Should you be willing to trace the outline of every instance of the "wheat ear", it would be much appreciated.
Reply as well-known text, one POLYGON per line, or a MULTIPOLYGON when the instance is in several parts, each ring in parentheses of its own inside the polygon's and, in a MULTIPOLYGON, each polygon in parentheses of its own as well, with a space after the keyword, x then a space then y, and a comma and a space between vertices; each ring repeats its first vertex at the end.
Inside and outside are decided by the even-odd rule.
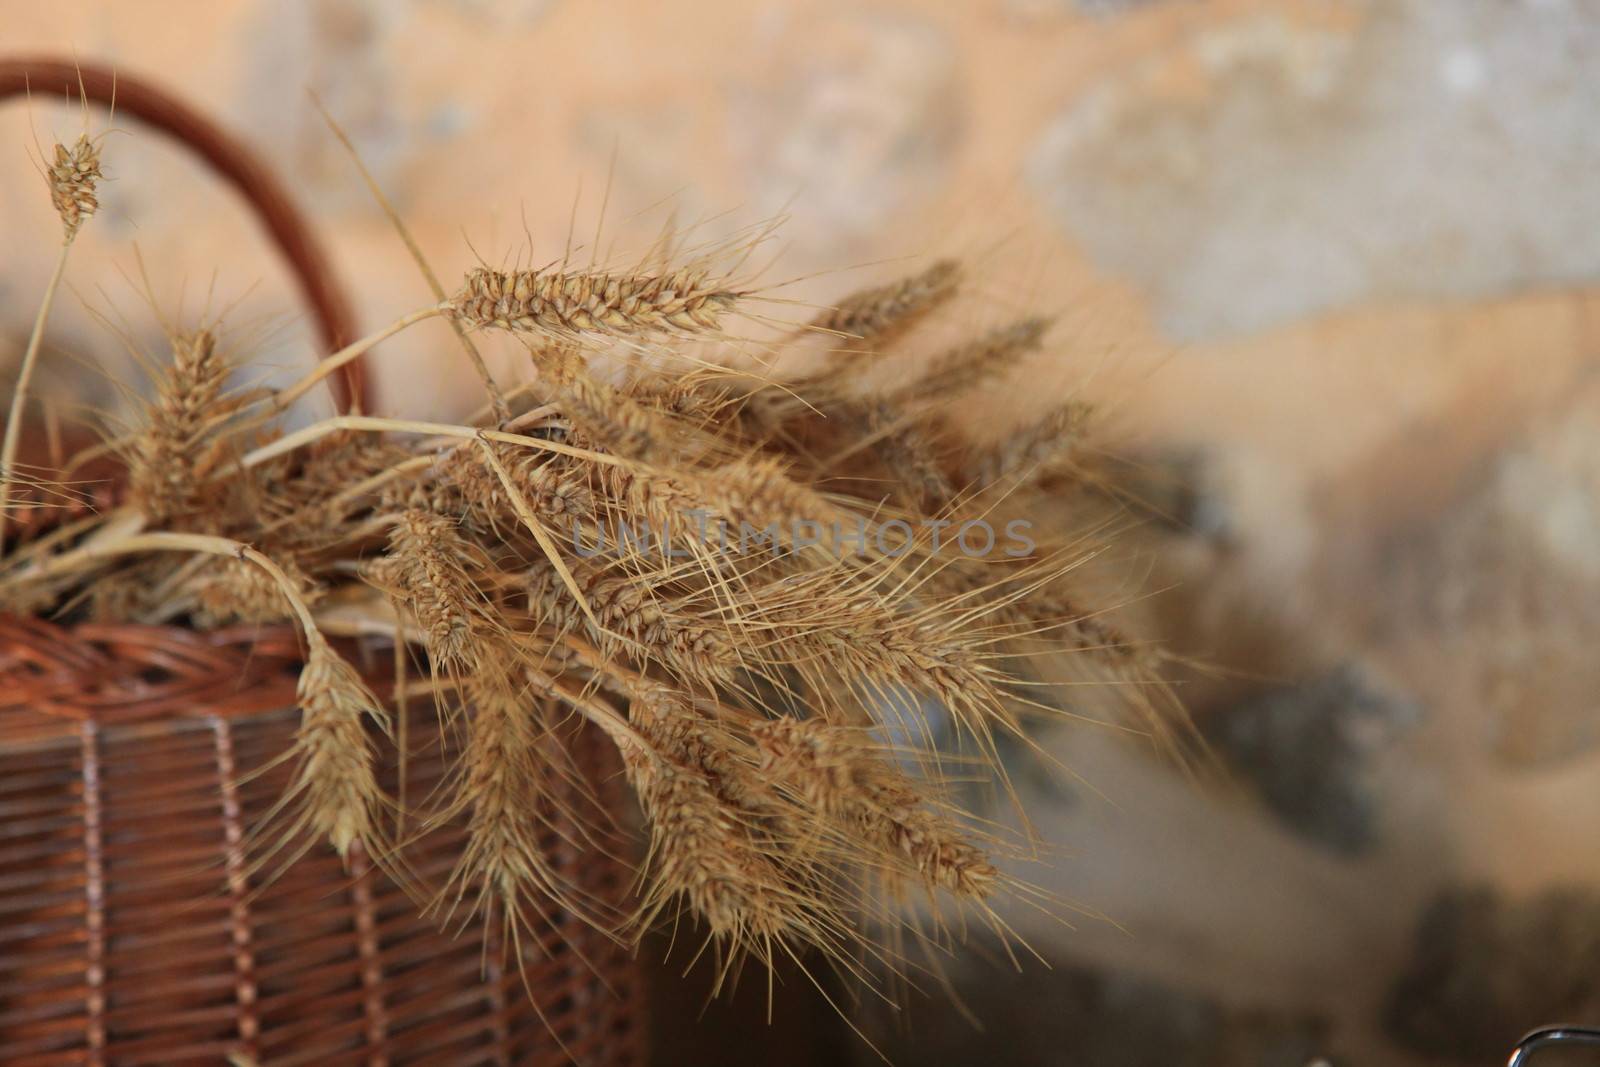
POLYGON ((883 340, 905 329, 953 295, 960 281, 960 265, 952 260, 940 260, 921 272, 885 285, 872 287, 850 294, 833 307, 813 318, 810 324, 813 329, 843 335, 854 346, 883 340))
POLYGON ((156 401, 148 406, 147 424, 128 447, 130 499, 156 522, 196 511, 200 486, 200 449, 230 367, 219 351, 215 336, 206 329, 190 335, 174 337, 171 367, 158 384, 156 401))
POLYGON ((1006 438, 981 455, 975 465, 974 488, 985 489, 1004 483, 1009 484, 1012 479, 1033 480, 1048 474, 1058 465, 1069 460, 1083 445, 1094 411, 1090 404, 1074 401, 1064 405, 1043 418, 1006 438))
POLYGON ((993 330, 975 339, 946 350, 931 361, 920 377, 889 392, 885 399, 896 405, 904 405, 916 400, 950 401, 1010 369, 1026 355, 1038 349, 1051 324, 1051 319, 1033 316, 993 330))
POLYGON ((97 211, 96 185, 102 176, 98 146, 85 134, 81 134, 72 149, 57 142, 54 147, 54 162, 45 170, 52 200, 63 226, 63 241, 34 323, 19 371, 10 407, 3 445, 0 445, 0 555, 4 552, 6 517, 9 513, 15 461, 26 398, 53 300, 62 279, 70 250, 83 222, 97 211))
POLYGON ((390 535, 389 554, 380 564, 396 595, 423 628, 429 654, 436 666, 445 670, 457 665, 467 666, 476 651, 471 640, 475 622, 475 590, 467 573, 470 551, 450 519, 419 509, 408 509, 397 516, 390 535))
POLYGON ((71 243, 83 223, 97 211, 99 205, 96 194, 97 183, 102 176, 98 146, 85 134, 81 134, 70 150, 58 142, 54 147, 54 161, 46 170, 53 205, 62 221, 65 243, 71 243))
POLYGON ((706 270, 688 267, 661 274, 542 271, 523 270, 507 272, 478 268, 468 274, 460 292, 439 307, 472 329, 491 327, 517 332, 539 334, 561 341, 580 338, 586 335, 623 338, 655 334, 717 334, 723 315, 733 309, 742 295, 706 270))
POLYGON ((466 814, 469 839, 448 881, 431 906, 447 919, 465 902, 468 917, 485 912, 497 902, 506 920, 518 927, 533 927, 535 919, 547 925, 558 910, 585 915, 578 891, 551 863, 539 838, 552 824, 550 779, 556 773, 549 750, 558 743, 531 706, 548 699, 518 689, 499 662, 484 675, 475 676, 467 687, 469 713, 466 749, 457 768, 455 795, 429 823, 440 827, 466 814))
POLYGON ((861 842, 883 859, 890 873, 914 873, 930 889, 943 889, 963 898, 984 899, 992 893, 1000 876, 986 854, 966 838, 956 821, 926 803, 926 790, 867 746, 861 730, 810 719, 779 718, 758 723, 752 731, 761 754, 760 772, 803 800, 810 809, 835 822, 837 831, 861 842))
POLYGON ((378 831, 374 810, 381 793, 375 777, 372 748, 362 721, 369 716, 387 728, 388 716, 352 666, 333 650, 318 631, 310 630, 308 658, 298 680, 297 697, 302 713, 301 725, 294 738, 299 765, 287 797, 304 796, 303 809, 298 821, 329 841, 343 858, 356 841, 371 845, 378 831))

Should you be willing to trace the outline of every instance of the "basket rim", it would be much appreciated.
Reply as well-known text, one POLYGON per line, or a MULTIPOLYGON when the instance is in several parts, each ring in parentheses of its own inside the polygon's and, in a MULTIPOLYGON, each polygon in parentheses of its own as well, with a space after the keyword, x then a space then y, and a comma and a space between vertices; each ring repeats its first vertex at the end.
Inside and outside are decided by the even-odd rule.
MULTIPOLYGON (((0 738, 36 733, 48 720, 113 725, 191 718, 229 718, 259 713, 295 703, 299 668, 306 656, 297 630, 289 623, 233 626, 211 631, 170 624, 83 622, 63 624, 40 618, 0 613, 0 738)), ((368 680, 381 695, 393 686, 388 671, 368 671, 368 680)))

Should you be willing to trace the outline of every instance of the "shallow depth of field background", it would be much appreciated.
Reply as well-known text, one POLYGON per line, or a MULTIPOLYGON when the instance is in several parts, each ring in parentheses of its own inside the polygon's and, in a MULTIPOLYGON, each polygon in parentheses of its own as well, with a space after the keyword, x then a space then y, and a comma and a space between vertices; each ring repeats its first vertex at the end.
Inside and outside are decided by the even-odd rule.
MULTIPOLYGON (((359 0, 64 3, 0 0, 0 51, 75 53, 162 81, 246 137, 276 163, 328 242, 369 327, 425 302, 427 290, 305 95, 323 96, 446 278, 476 261, 560 257, 575 202, 579 241, 590 241, 610 170, 605 241, 640 248, 670 216, 713 236, 784 212, 771 279, 807 276, 784 294, 814 303, 942 253, 966 257, 977 283, 954 317, 965 327, 1040 308, 1061 315, 1050 353, 967 418, 986 436, 1078 392, 1101 403, 1147 508, 1120 547, 1142 580, 1120 590, 1128 622, 1208 665, 1182 686, 1193 712, 1243 787, 1228 797, 1203 794, 1136 746, 1084 729, 1051 732, 1049 746, 1094 789, 1025 774, 1032 814, 1058 849, 1044 877, 1055 890, 1120 923, 1017 921, 1054 968, 1014 976, 1001 959, 953 961, 950 976, 988 1030, 914 999, 907 1034, 870 1005, 860 1019, 901 1062, 1251 1065, 1493 1063, 1522 1030, 1550 1020, 1600 1021, 1600 655, 1600 10, 1589 0, 694 0, 359 0)), ((163 311, 225 307, 277 375, 304 364, 311 336, 282 267, 237 204, 172 147, 134 126, 107 141, 104 207, 81 238, 52 327, 49 389, 106 408, 118 394, 85 365, 128 371, 98 313, 153 347, 158 331, 135 278, 137 244, 163 311)), ((0 366, 15 366, 53 256, 58 225, 29 157, 34 140, 77 134, 76 112, 41 102, 0 112, 0 366)), ((695 999, 657 1012, 661 1041, 696 1041, 695 1062, 799 1062, 862 1052, 813 1004, 781 1009, 776 1032, 756 1026, 749 993, 690 1028, 695 999)), ((423 417, 461 413, 474 389, 443 325, 389 342, 374 370, 380 410, 423 417)), ((507 378, 521 370, 511 346, 495 354, 507 378)))

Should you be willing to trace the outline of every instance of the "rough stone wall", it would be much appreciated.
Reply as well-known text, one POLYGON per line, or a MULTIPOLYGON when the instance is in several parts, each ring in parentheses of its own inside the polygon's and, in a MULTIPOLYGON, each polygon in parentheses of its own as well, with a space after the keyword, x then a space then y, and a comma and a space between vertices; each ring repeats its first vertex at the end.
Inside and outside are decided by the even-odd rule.
MULTIPOLYGON (((1030 1003, 1047 1014, 1058 996, 1085 1006, 1045 1035, 1133 1063, 1193 1063, 1302 1062, 1308 1048, 1366 1065, 1492 1061, 1501 1033, 1545 1021, 1507 992, 1457 1034, 1447 996, 1450 961, 1502 959, 1549 889, 1578 887, 1561 907, 1581 927, 1600 873, 1595 644, 1600 640, 1600 406, 1587 369, 1600 353, 1600 78, 1600 11, 1588 0, 712 0, 652 4, 605 0, 100 0, 71 6, 0 0, 3 48, 106 58, 177 87, 266 150, 314 213, 371 326, 426 301, 426 290, 303 93, 325 99, 446 277, 475 261, 560 254, 576 201, 579 241, 588 241, 611 173, 605 241, 644 245, 668 214, 724 232, 788 212, 781 276, 813 275, 791 294, 818 302, 933 252, 972 256, 983 282, 963 317, 980 324, 1025 307, 1061 313, 1063 342, 1027 370, 1029 388, 969 413, 992 433, 1049 405, 1086 376, 1133 453, 1179 471, 1195 522, 1143 528, 1127 544, 1163 592, 1129 612, 1183 651, 1226 669, 1189 678, 1184 693, 1242 782, 1238 795, 1199 798, 1177 774, 1098 735, 1064 734, 1052 743, 1103 795, 1033 783, 1035 822, 1063 848, 1049 887, 1124 924, 1028 927, 1069 970, 1030 1003), (1435 917, 1470 885, 1492 895, 1458 923, 1435 917), (1164 1017, 1143 1053, 1116 1040, 1150 1015, 1164 1017)), ((105 208, 84 235, 54 327, 48 379, 93 406, 115 407, 119 389, 83 366, 126 376, 97 314, 152 347, 157 337, 133 257, 136 244, 161 309, 226 307, 261 360, 290 375, 310 340, 283 270, 233 202, 169 147, 132 132, 109 142, 105 208)), ((29 157, 31 133, 76 132, 76 112, 39 102, 0 112, 0 360, 15 360, 51 257, 54 226, 29 157)), ((472 402, 472 385, 440 326, 383 346, 380 408, 441 417, 472 402)), ((1590 951, 1582 937, 1535 940, 1540 952, 1590 951)), ((999 1041, 1027 1028, 1027 1015, 1007 1006, 999 1041)), ((491 353, 501 374, 521 372, 515 347, 491 353)))

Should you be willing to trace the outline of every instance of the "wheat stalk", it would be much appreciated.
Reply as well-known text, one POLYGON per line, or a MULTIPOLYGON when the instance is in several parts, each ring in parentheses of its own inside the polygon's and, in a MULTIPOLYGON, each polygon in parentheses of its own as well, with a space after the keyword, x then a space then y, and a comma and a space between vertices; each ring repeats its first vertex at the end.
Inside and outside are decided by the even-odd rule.
POLYGON ((387 729, 388 716, 352 666, 332 650, 319 631, 311 630, 307 660, 297 684, 297 699, 302 712, 301 725, 295 736, 296 774, 285 799, 299 799, 302 811, 290 830, 290 836, 304 826, 329 842, 343 858, 357 841, 367 847, 369 854, 384 855, 376 811, 382 795, 374 773, 372 747, 364 725, 368 717, 387 729))
POLYGON ((857 839, 879 854, 890 871, 908 869, 930 889, 944 889, 962 898, 985 899, 996 889, 1000 874, 981 849, 970 841, 952 819, 929 806, 927 792, 864 743, 860 730, 811 719, 778 718, 757 724, 753 732, 761 754, 760 771, 804 800, 807 808, 832 821, 840 832, 857 839))
POLYGON ((999 487, 1014 488, 1023 483, 1037 482, 1070 461, 1083 446, 1094 412, 1092 404, 1073 402, 1062 406, 1030 425, 1014 432, 982 453, 977 454, 969 464, 972 471, 972 486, 979 491, 999 487))
POLYGON ((230 368, 220 353, 215 335, 209 329, 174 338, 172 365, 159 384, 157 400, 149 406, 145 429, 128 446, 130 500, 158 523, 193 514, 199 502, 202 457, 200 451, 230 368))
POLYGON ((912 381, 888 391, 884 402, 901 407, 923 400, 940 402, 959 398, 978 386, 1010 369, 1025 356, 1038 349, 1051 324, 1048 318, 1034 317, 1020 320, 953 347, 933 358, 912 381))
POLYGON ((440 308, 472 329, 493 328, 540 335, 562 342, 581 339, 587 336, 627 338, 662 334, 675 335, 716 334, 721 330, 723 316, 735 308, 742 294, 703 268, 683 268, 663 274, 616 274, 594 271, 501 271, 480 267, 468 273, 461 289, 440 308))
MULTIPOLYGON (((323 104, 319 96, 312 90, 311 98, 330 129, 350 156, 373 198, 388 218, 419 269, 437 301, 446 301, 445 291, 409 230, 384 193, 374 176, 362 160, 353 143, 323 104)), ((496 420, 503 424, 510 419, 511 413, 505 396, 490 372, 481 354, 458 322, 453 318, 450 323, 462 347, 485 389, 496 420)))
POLYGON ((471 547, 464 541, 451 520, 423 509, 409 508, 395 516, 389 539, 389 554, 374 567, 402 607, 418 621, 426 637, 425 641, 433 667, 444 671, 470 667, 478 652, 473 633, 483 630, 488 618, 478 603, 477 591, 468 574, 473 564, 471 547))
POLYGON ((952 296, 960 282, 960 265, 952 260, 940 260, 924 270, 894 282, 857 291, 812 319, 810 325, 813 329, 839 335, 853 342, 864 344, 883 341, 904 330, 952 296))
POLYGON ((82 223, 97 210, 96 187, 101 175, 98 145, 86 135, 81 135, 70 150, 58 142, 54 146, 54 159, 46 174, 52 201, 63 224, 63 240, 32 327, 13 391, 3 443, 0 447, 0 553, 4 552, 7 519, 11 509, 11 490, 16 477, 15 462, 27 396, 54 297, 64 274, 69 253, 82 223))
POLYGON ((429 820, 428 830, 441 827, 465 812, 468 820, 468 842, 446 883, 432 905, 447 920, 465 902, 470 916, 485 913, 492 903, 516 927, 532 927, 535 919, 548 923, 559 913, 584 915, 595 923, 579 893, 550 863, 538 838, 554 820, 542 809, 550 803, 550 779, 556 775, 549 751, 555 743, 535 712, 536 699, 532 693, 518 688, 501 661, 474 676, 466 691, 470 706, 467 746, 458 764, 455 797, 429 820))

